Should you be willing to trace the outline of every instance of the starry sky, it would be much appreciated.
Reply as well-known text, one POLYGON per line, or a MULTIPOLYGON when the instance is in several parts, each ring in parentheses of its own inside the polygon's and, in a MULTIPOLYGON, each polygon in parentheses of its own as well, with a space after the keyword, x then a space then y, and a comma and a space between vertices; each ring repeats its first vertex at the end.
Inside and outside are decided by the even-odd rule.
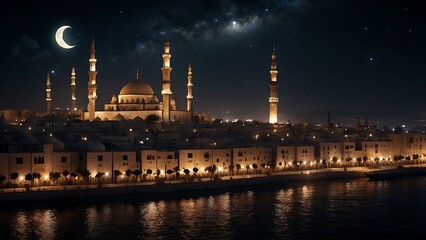
POLYGON ((134 79, 138 69, 142 80, 151 85, 160 100, 162 56, 163 44, 167 37, 171 42, 172 88, 178 108, 186 109, 187 66, 190 61, 193 68, 194 96, 194 108, 196 112, 207 112, 216 117, 227 119, 247 119, 268 120, 268 104, 271 56, 273 45, 277 52, 279 91, 279 121, 297 121, 299 114, 331 110, 359 113, 425 113, 426 39, 424 6, 421 1, 394 1, 372 0, 359 1, 315 0, 199 1, 117 1, 105 3, 96 1, 76 1, 66 3, 57 1, 0 1, 0 23, 3 33, 0 42, 0 77, 2 85, 0 92, 0 108, 29 108, 35 110, 45 110, 45 91, 46 73, 52 72, 53 107, 68 108, 70 100, 70 67, 75 64, 77 81, 77 105, 81 108, 87 108, 87 79, 90 36, 94 34, 96 42, 98 92, 97 109, 101 110, 104 104, 128 82, 134 79), (57 29, 64 24, 73 27, 65 31, 64 38, 70 45, 77 45, 71 49, 62 49, 56 44, 54 36, 57 29))

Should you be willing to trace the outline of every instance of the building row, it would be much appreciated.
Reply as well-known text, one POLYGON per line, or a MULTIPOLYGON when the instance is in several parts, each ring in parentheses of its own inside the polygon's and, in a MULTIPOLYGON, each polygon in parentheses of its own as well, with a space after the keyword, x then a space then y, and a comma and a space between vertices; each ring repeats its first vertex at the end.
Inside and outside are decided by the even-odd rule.
POLYGON ((318 142, 312 145, 300 145, 265 147, 260 146, 244 147, 236 147, 225 149, 218 149, 213 146, 209 148, 199 149, 184 149, 175 151, 148 149, 133 151, 106 151, 105 147, 100 141, 90 141, 84 151, 66 151, 58 142, 43 144, 9 144, 6 151, 0 152, 0 174, 6 177, 10 182, 12 173, 18 173, 20 181, 27 173, 38 173, 47 180, 51 172, 65 172, 74 173, 84 170, 90 171, 91 177, 95 177, 97 173, 102 173, 107 177, 111 177, 119 172, 124 178, 124 173, 129 170, 140 170, 143 175, 166 177, 168 172, 184 174, 203 174, 208 173, 208 168, 214 165, 216 173, 226 174, 259 171, 268 166, 273 166, 279 169, 294 169, 298 167, 317 166, 321 163, 328 166, 333 166, 339 163, 354 165, 369 161, 374 162, 381 161, 390 162, 403 159, 418 160, 426 160, 425 141, 425 134, 400 134, 388 136, 390 140, 353 142, 347 141, 340 141, 334 142, 330 141, 318 142))

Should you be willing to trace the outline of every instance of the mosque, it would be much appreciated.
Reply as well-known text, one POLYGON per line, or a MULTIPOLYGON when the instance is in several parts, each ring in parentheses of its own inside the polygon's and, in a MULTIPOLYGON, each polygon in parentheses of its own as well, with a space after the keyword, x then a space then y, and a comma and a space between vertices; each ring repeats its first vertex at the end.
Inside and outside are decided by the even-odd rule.
MULTIPOLYGON (((154 116, 154 118, 166 123, 174 121, 181 122, 188 122, 192 121, 194 115, 192 105, 193 96, 192 91, 193 86, 192 79, 192 68, 190 63, 188 67, 187 98, 187 105, 186 110, 178 110, 173 95, 171 88, 171 79, 170 74, 172 70, 171 64, 170 43, 168 40, 164 43, 164 50, 162 56, 163 60, 162 73, 162 83, 161 100, 157 98, 151 86, 139 78, 138 71, 134 80, 123 86, 117 95, 113 95, 110 102, 105 104, 102 111, 96 111, 97 90, 96 67, 97 60, 95 54, 95 40, 92 34, 90 48, 88 90, 88 104, 87 111, 82 111, 81 116, 82 120, 98 121, 112 121, 131 120, 136 118, 145 119, 150 116, 154 116)), ((269 123, 274 124, 278 123, 278 86, 277 75, 278 73, 276 60, 275 47, 273 51, 270 71, 271 77, 269 84, 270 91, 269 98, 269 123)), ((75 70, 73 66, 71 73, 71 111, 78 112, 76 108, 75 85, 75 70)), ((49 74, 47 75, 46 92, 47 114, 51 112, 51 87, 49 74)))
MULTIPOLYGON (((187 106, 186 110, 177 110, 171 87, 171 81, 170 74, 172 70, 171 64, 170 43, 168 40, 164 43, 164 51, 162 55, 163 60, 162 73, 162 81, 161 102, 156 96, 151 86, 140 79, 137 71, 136 78, 122 87, 117 96, 113 95, 110 103, 104 104, 104 110, 100 111, 96 111, 97 87, 96 71, 95 40, 92 34, 90 46, 89 73, 88 88, 88 104, 87 111, 82 112, 81 116, 82 120, 99 121, 112 121, 131 120, 136 118, 145 119, 149 116, 156 116, 155 118, 166 123, 173 121, 184 122, 188 122, 192 120, 193 113, 192 104, 192 86, 192 68, 190 63, 188 67, 187 100, 187 106)), ((71 111, 77 111, 76 107, 75 86, 75 70, 73 66, 71 73, 71 111)), ((46 87, 46 94, 47 110, 49 114, 51 110, 51 96, 50 77, 48 73, 46 87)))

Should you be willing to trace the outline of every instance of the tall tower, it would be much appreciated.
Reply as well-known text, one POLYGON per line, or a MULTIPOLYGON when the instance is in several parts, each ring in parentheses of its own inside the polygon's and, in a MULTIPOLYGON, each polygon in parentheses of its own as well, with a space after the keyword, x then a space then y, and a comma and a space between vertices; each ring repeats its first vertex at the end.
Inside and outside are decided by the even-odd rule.
POLYGON ((97 61, 95 57, 95 43, 94 36, 92 33, 90 48, 89 70, 88 75, 89 75, 88 86, 88 96, 89 102, 88 104, 89 120, 94 120, 95 118, 95 103, 97 98, 96 91, 97 87, 96 80, 97 71, 96 70, 96 63, 97 61))
POLYGON ((51 100, 52 102, 51 95, 51 89, 50 74, 48 73, 47 72, 46 89, 46 98, 47 108, 47 112, 48 114, 51 113, 52 106, 51 105, 51 100))
POLYGON ((172 70, 170 66, 170 61, 171 57, 170 50, 170 44, 168 40, 164 43, 164 53, 162 54, 163 60, 163 67, 161 68, 162 72, 162 91, 161 91, 163 103, 163 120, 166 124, 170 122, 171 98, 172 92, 170 86, 171 88, 170 74, 172 70))
POLYGON ((272 55, 272 59, 270 71, 271 79, 269 85, 270 90, 269 105, 269 123, 277 123, 278 121, 278 104, 279 100, 278 95, 278 88, 277 75, 278 73, 276 60, 275 47, 273 49, 272 55))
POLYGON ((193 114, 192 101, 193 97, 192 92, 192 86, 193 88, 192 79, 192 68, 190 63, 189 62, 188 71, 188 75, 187 92, 187 111, 191 113, 191 119, 193 114))
POLYGON ((73 111, 77 110, 76 107, 76 100, 75 91, 76 87, 75 78, 76 80, 75 73, 75 68, 73 64, 71 74, 71 99, 70 110, 73 111))

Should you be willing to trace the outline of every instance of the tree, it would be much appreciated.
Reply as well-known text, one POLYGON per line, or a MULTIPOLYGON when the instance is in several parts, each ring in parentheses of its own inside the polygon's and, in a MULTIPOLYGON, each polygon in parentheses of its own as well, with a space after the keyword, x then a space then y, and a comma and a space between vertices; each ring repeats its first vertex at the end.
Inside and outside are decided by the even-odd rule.
POLYGON ((365 156, 361 159, 363 159, 364 166, 365 168, 366 163, 368 159, 368 158, 369 157, 365 156))
POLYGON ((334 165, 335 165, 338 159, 336 156, 333 156, 332 160, 334 165))
POLYGON ((104 172, 98 172, 95 176, 95 178, 97 178, 99 183, 101 183, 102 179, 105 174, 104 172))
POLYGON ((159 178, 161 174, 161 172, 158 168, 156 172, 157 179, 159 179, 159 178))
MULTIPOLYGON (((351 163, 352 159, 353 158, 349 157, 345 159, 347 164, 350 166, 350 161, 351 163)), ((346 167, 346 166, 345 165, 345 167, 346 167)))
POLYGON ((177 173, 176 174, 176 179, 179 179, 180 177, 180 173, 179 168, 180 167, 176 166, 173 168, 173 172, 177 173))
POLYGON ((414 162, 418 164, 417 160, 419 159, 419 155, 417 154, 413 154, 413 160, 416 161, 414 162))
POLYGON ((193 171, 195 174, 200 170, 198 168, 194 167, 193 170, 193 171))
POLYGON ((360 158, 359 156, 356 160, 358 164, 358 166, 361 166, 362 160, 361 156, 360 158))
POLYGON ((129 178, 127 179, 130 180, 130 177, 132 173, 132 170, 128 169, 125 171, 125 175, 129 178))
POLYGON ((0 187, 2 187, 4 179, 5 181, 6 179, 6 177, 2 175, 0 175, 0 187))
POLYGON ((184 174, 185 172, 186 177, 190 174, 190 170, 188 169, 184 169, 184 174))
MULTIPOLYGON (((266 168, 266 163, 262 163, 261 166, 263 170, 267 169, 266 168)), ((264 172, 266 171, 262 171, 264 172)))
POLYGON ((15 182, 18 177, 19 177, 19 173, 15 172, 14 172, 10 174, 10 178, 15 182))
POLYGON ((33 172, 35 173, 32 173, 33 180, 37 179, 37 182, 39 182, 40 177, 41 179, 41 174, 39 173, 33 172))
POLYGON ((252 164, 252 166, 254 170, 254 173, 256 171, 258 166, 256 165, 258 164, 252 164))
POLYGON ((235 166, 231 164, 230 166, 229 164, 230 174, 231 175, 233 175, 233 171, 235 167, 235 166))
POLYGON ((64 170, 63 172, 62 170, 62 174, 66 179, 69 174, 69 171, 68 170, 64 170))
POLYGON ((170 177, 170 176, 173 172, 173 170, 169 169, 165 172, 169 175, 169 179, 170 177))
POLYGON ((115 182, 117 182, 117 178, 122 174, 119 170, 115 170, 114 169, 113 174, 115 178, 115 182))
POLYGON ((72 179, 76 180, 76 179, 78 175, 77 173, 73 172, 71 172, 70 175, 72 179))
POLYGON ((147 169, 146 171, 147 175, 151 175, 152 174, 152 170, 151 169, 147 169))
POLYGON ((77 174, 78 172, 83 178, 86 184, 88 183, 88 178, 91 174, 92 173, 88 170, 77 170, 77 174))
POLYGON ((241 165, 240 164, 236 164, 237 174, 238 174, 241 168, 241 165))
POLYGON ((133 171, 133 175, 135 175, 136 179, 137 180, 142 173, 142 171, 138 169, 133 171))
POLYGON ((250 168, 250 165, 246 165, 246 172, 247 174, 250 168))
POLYGON ((34 180, 32 173, 29 173, 25 175, 25 180, 30 182, 31 185, 33 185, 33 178, 34 180))

